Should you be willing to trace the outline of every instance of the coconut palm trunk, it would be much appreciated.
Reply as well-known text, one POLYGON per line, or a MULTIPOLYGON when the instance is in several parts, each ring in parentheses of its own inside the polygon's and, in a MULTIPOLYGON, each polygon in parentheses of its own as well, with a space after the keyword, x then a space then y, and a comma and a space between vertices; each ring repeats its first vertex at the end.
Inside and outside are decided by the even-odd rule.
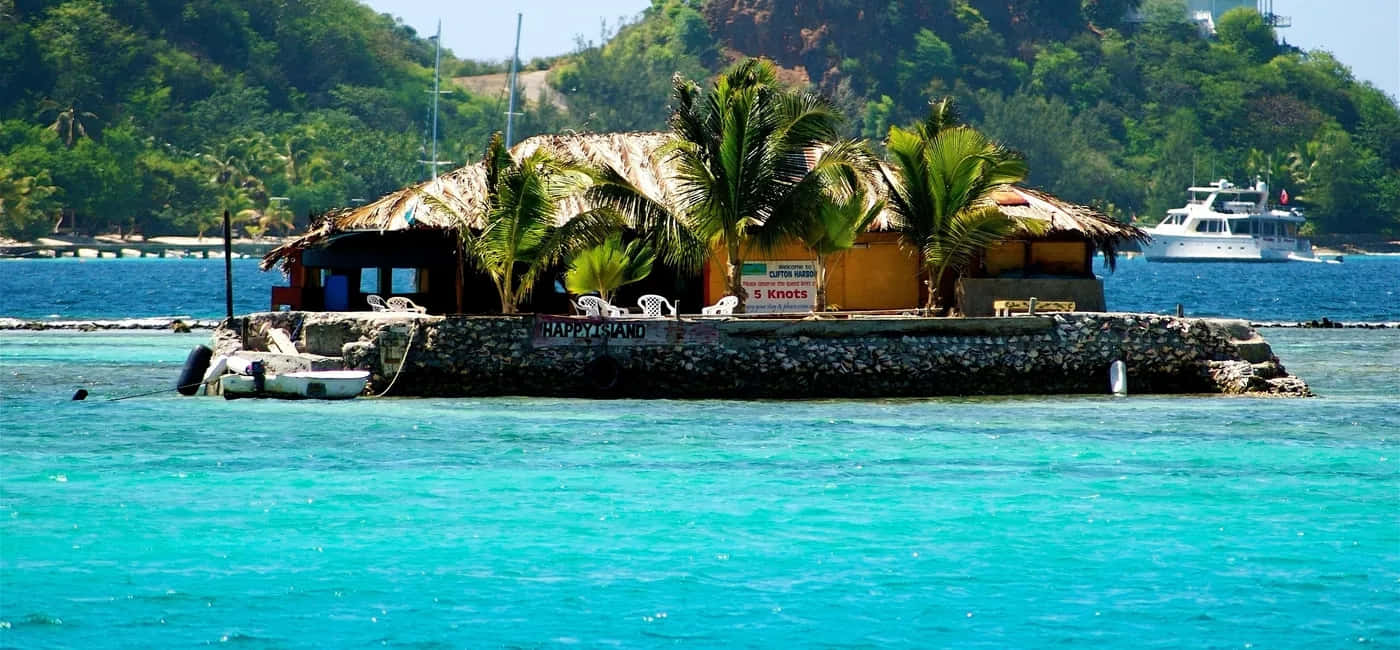
POLYGON ((732 295, 739 299, 739 303, 735 311, 739 313, 744 313, 748 297, 748 293, 743 286, 743 260, 739 243, 738 237, 734 236, 729 239, 726 270, 727 290, 728 295, 732 295))
POLYGON ((828 255, 817 254, 814 258, 816 293, 813 310, 816 312, 822 312, 826 311, 828 304, 827 298, 828 294, 828 255))

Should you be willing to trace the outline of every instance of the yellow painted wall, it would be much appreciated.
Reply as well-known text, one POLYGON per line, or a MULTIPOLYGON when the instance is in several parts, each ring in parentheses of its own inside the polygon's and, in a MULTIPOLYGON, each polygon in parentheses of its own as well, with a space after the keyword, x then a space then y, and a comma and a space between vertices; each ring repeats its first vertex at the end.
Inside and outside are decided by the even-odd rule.
MULTIPOLYGON (((841 256, 829 271, 828 304, 844 310, 869 310, 914 308, 919 306, 918 266, 913 256, 899 246, 898 236, 892 233, 867 233, 859 238, 855 247, 841 256)), ((705 303, 712 304, 728 293, 725 281, 726 251, 718 251, 706 261, 705 303)), ((807 260, 813 257, 801 244, 790 243, 767 253, 761 253, 751 248, 745 251, 745 261, 752 262, 768 260, 807 260)))
POLYGON ((1037 274, 1075 276, 1092 275, 1091 268, 1086 266, 1087 241, 1041 241, 1007 240, 989 249, 984 254, 983 263, 987 276, 1019 275, 1026 263, 1026 246, 1030 245, 1030 273, 1037 274))
POLYGON ((1010 272, 1019 272, 1023 267, 1025 260, 1025 250, 1026 242, 1021 240, 1008 240, 1000 243, 988 249, 984 254, 984 265, 988 275, 994 277, 1010 272))
POLYGON ((1062 275, 1071 276, 1088 273, 1090 269, 1086 269, 1086 242, 1078 241, 1068 242, 1046 241, 1036 241, 1031 243, 1031 266, 1034 271, 1040 274, 1062 275))

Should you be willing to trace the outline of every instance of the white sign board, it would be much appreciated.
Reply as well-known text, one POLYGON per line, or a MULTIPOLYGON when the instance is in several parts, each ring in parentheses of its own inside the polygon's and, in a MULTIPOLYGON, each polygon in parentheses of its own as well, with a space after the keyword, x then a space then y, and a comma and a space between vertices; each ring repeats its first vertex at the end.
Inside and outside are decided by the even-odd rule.
POLYGON ((741 279, 742 284, 748 294, 745 311, 750 314, 808 312, 813 309, 816 293, 816 275, 814 262, 808 260, 767 260, 743 263, 741 279))

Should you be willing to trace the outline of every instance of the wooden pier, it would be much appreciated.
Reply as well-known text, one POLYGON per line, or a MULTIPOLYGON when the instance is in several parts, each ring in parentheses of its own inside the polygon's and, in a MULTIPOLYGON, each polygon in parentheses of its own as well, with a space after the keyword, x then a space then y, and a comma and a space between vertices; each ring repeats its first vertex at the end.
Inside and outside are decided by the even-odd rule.
MULTIPOLYGON (((0 257, 16 258, 93 257, 97 258, 110 257, 120 258, 127 257, 175 257, 222 258, 223 246, 221 239, 207 238, 198 242, 180 243, 152 242, 121 242, 100 240, 75 242, 49 242, 14 244, 0 244, 0 257), (86 256, 82 251, 91 251, 86 256)), ((235 257, 261 257, 283 243, 279 241, 233 241, 232 248, 235 257)))

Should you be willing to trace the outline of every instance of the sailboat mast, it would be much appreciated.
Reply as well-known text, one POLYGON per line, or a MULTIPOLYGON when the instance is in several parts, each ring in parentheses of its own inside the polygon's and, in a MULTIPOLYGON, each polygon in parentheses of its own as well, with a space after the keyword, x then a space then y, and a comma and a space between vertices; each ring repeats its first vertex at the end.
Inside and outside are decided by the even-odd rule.
POLYGON ((511 62, 510 81, 510 89, 505 140, 505 145, 507 149, 512 145, 513 127, 513 118, 515 114, 518 58, 520 37, 523 14, 517 13, 517 31, 514 51, 511 62))
POLYGON ((438 105, 440 93, 440 77, 441 23, 440 18, 437 23, 437 30, 434 38, 436 42, 434 76, 433 101, 432 134, 431 154, 432 166, 431 174, 433 179, 437 179, 438 173, 437 138, 438 122, 438 105))

